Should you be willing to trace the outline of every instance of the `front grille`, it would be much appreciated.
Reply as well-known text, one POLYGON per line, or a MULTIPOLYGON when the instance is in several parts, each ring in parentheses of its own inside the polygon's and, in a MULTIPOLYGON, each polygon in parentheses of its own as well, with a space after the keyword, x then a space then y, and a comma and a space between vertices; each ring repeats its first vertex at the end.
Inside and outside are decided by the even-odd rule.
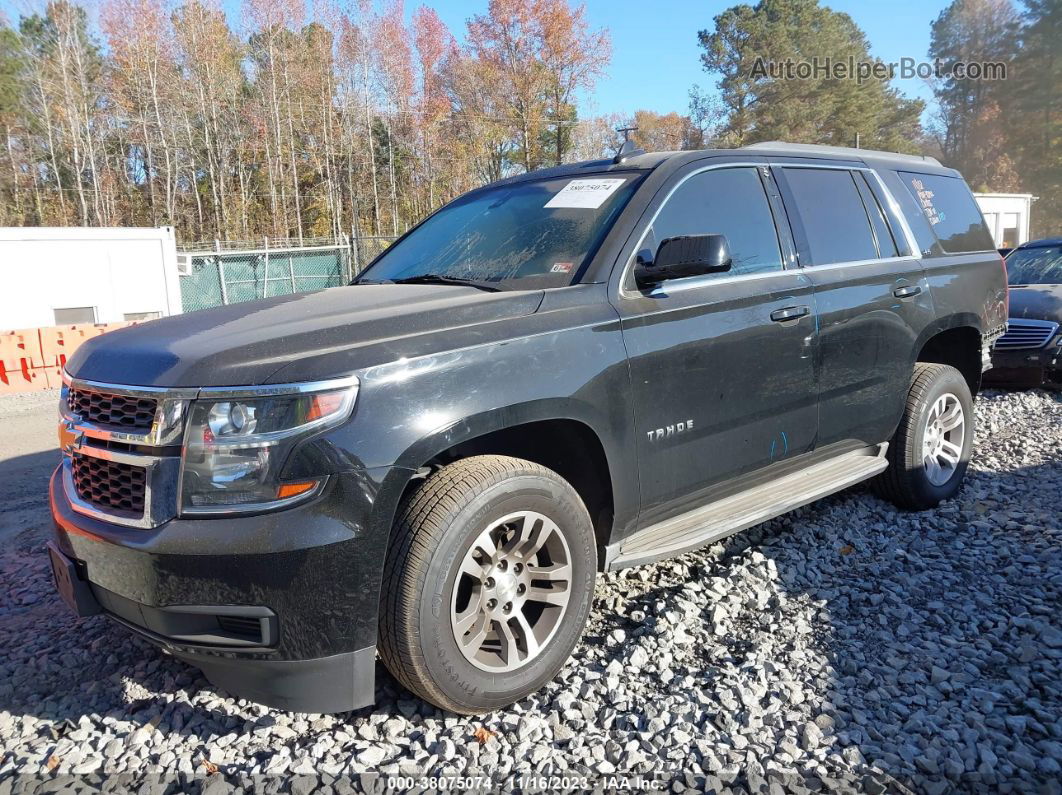
POLYGON ((1043 347, 1051 339, 1058 328, 1059 324, 1051 321, 1010 319, 1007 331, 994 344, 995 350, 1035 349, 1043 347))
POLYGON ((69 411, 85 421, 108 426, 118 427, 125 431, 146 433, 151 430, 154 420, 158 401, 153 398, 122 395, 72 388, 68 392, 67 403, 69 411))
POLYGON ((146 472, 144 468, 94 457, 75 454, 71 460, 73 481, 78 495, 82 500, 104 509, 142 515, 145 507, 146 481, 146 472))

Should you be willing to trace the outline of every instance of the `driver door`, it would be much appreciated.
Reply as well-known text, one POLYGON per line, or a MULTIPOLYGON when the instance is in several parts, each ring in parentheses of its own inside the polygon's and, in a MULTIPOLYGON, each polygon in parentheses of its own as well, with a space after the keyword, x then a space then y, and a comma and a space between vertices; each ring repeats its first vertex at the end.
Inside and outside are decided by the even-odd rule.
POLYGON ((648 249, 654 253, 664 239, 684 235, 725 234, 733 257, 730 271, 671 280, 642 291, 635 286, 628 261, 616 302, 629 361, 636 425, 643 528, 708 502, 717 492, 769 465, 811 451, 818 430, 814 362, 817 341, 814 297, 811 284, 799 270, 784 267, 792 251, 787 224, 768 170, 754 165, 700 166, 678 174, 659 206, 632 253, 648 249))

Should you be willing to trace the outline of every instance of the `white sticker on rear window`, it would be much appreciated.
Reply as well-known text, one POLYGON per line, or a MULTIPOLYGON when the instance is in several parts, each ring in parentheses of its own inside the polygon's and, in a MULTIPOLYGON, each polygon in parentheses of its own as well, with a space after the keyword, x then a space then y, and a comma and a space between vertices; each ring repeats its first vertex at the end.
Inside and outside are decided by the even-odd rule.
POLYGON ((581 179, 573 180, 566 185, 545 204, 545 208, 577 208, 596 209, 626 181, 624 178, 601 178, 597 179, 581 179))

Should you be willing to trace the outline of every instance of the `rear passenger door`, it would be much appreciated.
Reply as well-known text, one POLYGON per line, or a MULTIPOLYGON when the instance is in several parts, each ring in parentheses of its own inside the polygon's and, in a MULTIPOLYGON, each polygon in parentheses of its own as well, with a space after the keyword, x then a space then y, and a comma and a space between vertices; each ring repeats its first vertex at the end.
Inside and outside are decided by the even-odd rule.
POLYGON ((931 299, 920 259, 911 251, 899 228, 891 226, 886 195, 871 170, 861 165, 839 165, 835 162, 818 164, 773 164, 792 224, 800 265, 813 285, 819 317, 819 339, 817 368, 819 437, 816 448, 845 447, 883 442, 891 436, 902 413, 913 365, 917 336, 934 315, 931 299))
POLYGON ((734 485, 743 475, 810 450, 816 431, 815 385, 813 380, 814 306, 810 284, 798 269, 784 267, 791 249, 779 196, 765 167, 745 164, 724 166, 691 166, 674 176, 647 211, 646 224, 634 232, 616 296, 630 368, 638 443, 637 454, 644 526, 704 504, 721 484, 734 485), (662 241, 673 236, 722 234, 727 237, 733 259, 731 271, 666 281, 650 289, 638 290, 631 272, 635 253, 646 249, 655 252, 662 241), (785 230, 785 251, 779 241, 778 228, 785 230))

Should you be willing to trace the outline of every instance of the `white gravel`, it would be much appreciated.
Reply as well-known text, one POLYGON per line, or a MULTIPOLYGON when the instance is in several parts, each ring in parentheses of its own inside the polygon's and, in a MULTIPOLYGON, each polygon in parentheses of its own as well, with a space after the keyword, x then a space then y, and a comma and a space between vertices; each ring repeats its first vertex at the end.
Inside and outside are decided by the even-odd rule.
POLYGON ((353 774, 488 776, 501 787, 512 774, 588 775, 592 784, 609 774, 656 776, 675 791, 731 788, 756 792, 843 790, 940 793, 952 791, 1062 793, 1062 396, 1033 392, 984 394, 976 401, 981 425, 973 464, 960 497, 929 513, 900 513, 862 488, 853 489, 678 560, 602 577, 586 640, 554 683, 514 707, 477 719, 444 715, 400 691, 380 667, 376 708, 339 716, 289 715, 217 693, 194 669, 172 660, 99 617, 77 623, 53 596, 43 549, 44 519, 0 552, 0 794, 35 791, 44 776, 92 778, 120 791, 226 790, 232 784, 290 792, 349 791, 353 774))

